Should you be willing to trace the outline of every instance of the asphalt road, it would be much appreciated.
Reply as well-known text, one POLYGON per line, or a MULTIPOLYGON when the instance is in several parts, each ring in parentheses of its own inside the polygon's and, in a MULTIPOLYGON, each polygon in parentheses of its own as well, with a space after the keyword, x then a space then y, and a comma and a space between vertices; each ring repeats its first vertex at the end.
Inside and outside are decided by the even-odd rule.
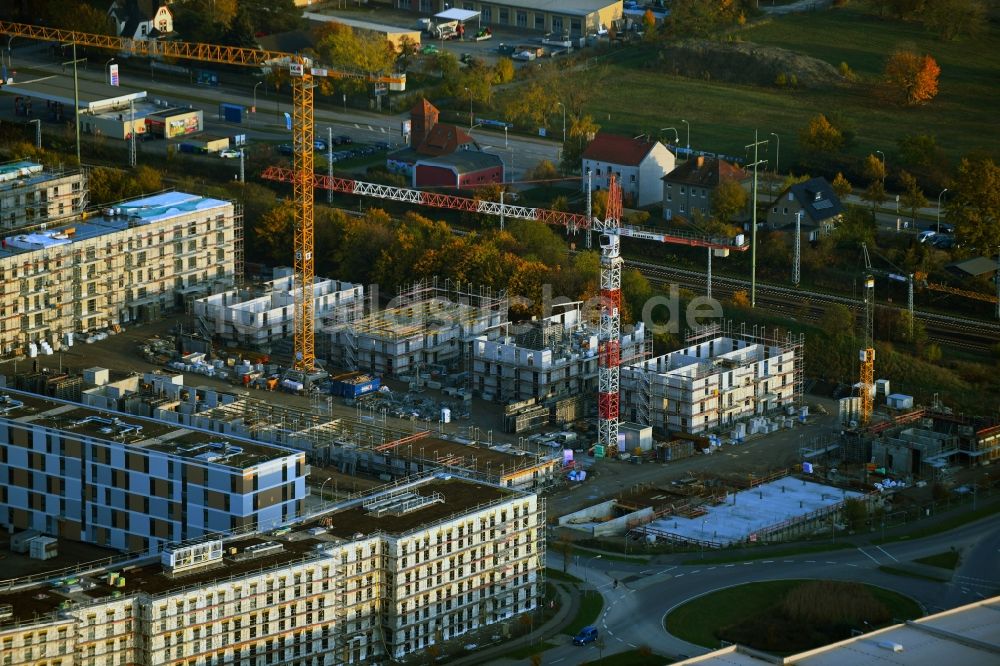
MULTIPOLYGON (((148 99, 166 100, 178 106, 190 106, 204 110, 205 134, 228 136, 246 134, 252 151, 254 142, 289 142, 292 136, 285 128, 284 114, 293 112, 288 94, 276 98, 266 84, 257 88, 257 114, 248 114, 246 124, 229 123, 218 119, 218 104, 225 102, 253 106, 253 87, 240 88, 224 84, 217 87, 208 87, 168 80, 160 80, 138 61, 119 58, 121 92, 146 90, 148 99)), ((315 108, 314 119, 317 138, 326 138, 326 127, 332 127, 334 135, 347 134, 355 143, 387 141, 394 146, 402 146, 401 123, 410 113, 382 114, 351 109, 339 110, 315 108)), ((477 126, 471 132, 485 151, 499 155, 506 164, 508 181, 522 180, 525 172, 533 168, 542 160, 558 161, 559 144, 546 139, 516 135, 505 136, 504 132, 477 126)), ((17 82, 49 77, 47 83, 69 98, 73 97, 72 68, 62 68, 60 59, 43 48, 30 48, 14 46, 13 59, 17 82)), ((103 89, 104 69, 91 63, 88 69, 78 69, 79 89, 82 95, 103 89)), ((166 141, 153 141, 141 143, 141 151, 165 151, 166 141)), ((3 106, 2 115, 12 118, 12 104, 3 106)), ((43 121, 42 133, 55 131, 52 124, 43 121)), ((44 115, 44 104, 35 103, 36 116, 44 115)), ((86 149, 82 149, 83 162, 87 161, 86 149)), ((217 160, 216 156, 205 156, 205 160, 217 160)))
MULTIPOLYGON (((673 609, 692 599, 720 589, 753 582, 783 579, 827 579, 861 582, 886 588, 913 598, 929 613, 951 608, 994 595, 1000 590, 1000 576, 996 564, 1000 546, 1000 516, 994 516, 944 533, 918 540, 897 542, 881 546, 867 545, 850 550, 842 550, 776 559, 724 564, 691 565, 671 564, 664 565, 630 564, 585 557, 569 566, 569 572, 592 583, 604 596, 605 608, 597 624, 606 644, 605 655, 647 645, 658 653, 670 656, 703 654, 709 650, 670 635, 663 629, 663 618, 673 609), (946 551, 953 547, 963 550, 962 563, 950 582, 937 582, 879 572, 878 566, 898 566, 914 559, 946 551), (616 579, 622 582, 616 588, 612 582, 616 579)), ((566 636, 565 643, 544 653, 544 664, 579 664, 597 657, 597 648, 591 645, 584 648, 572 646, 566 636)), ((553 549, 549 556, 551 568, 561 568, 561 557, 553 549)), ((531 662, 507 660, 503 663, 527 664, 531 662)))

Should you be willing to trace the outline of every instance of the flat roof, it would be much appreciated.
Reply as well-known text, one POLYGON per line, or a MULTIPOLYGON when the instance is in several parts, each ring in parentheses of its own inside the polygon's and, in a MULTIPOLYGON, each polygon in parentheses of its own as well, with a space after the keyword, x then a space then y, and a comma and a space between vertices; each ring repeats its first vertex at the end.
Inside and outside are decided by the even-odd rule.
POLYGON ((539 12, 546 12, 555 14, 584 16, 610 7, 623 8, 623 0, 502 0, 496 4, 516 8, 533 10, 539 12))
MULTIPOLYGON (((0 91, 10 94, 20 95, 53 102, 57 102, 70 107, 74 106, 74 91, 72 73, 67 74, 55 74, 13 83, 0 87, 0 91)), ((129 101, 145 100, 147 91, 126 92, 123 88, 96 82, 88 81, 88 90, 79 90, 79 108, 89 112, 101 111, 112 107, 124 105, 127 109, 129 101)))
POLYGON ((508 473, 524 467, 545 462, 545 458, 538 454, 524 451, 505 445, 489 447, 479 442, 466 443, 433 437, 426 437, 401 446, 400 448, 407 448, 407 454, 419 455, 426 460, 432 460, 440 464, 498 475, 508 473))
POLYGON ((62 170, 54 171, 48 170, 41 164, 26 160, 20 160, 0 165, 0 189, 6 190, 27 185, 32 185, 70 176, 75 176, 81 173, 77 170, 62 170))
MULTIPOLYGON (((447 475, 436 475, 412 487, 413 494, 429 499, 439 494, 442 501, 427 504, 421 508, 400 515, 392 514, 377 515, 365 508, 360 499, 351 507, 334 511, 326 516, 333 522, 328 530, 330 534, 347 539, 366 534, 381 532, 392 535, 401 535, 442 521, 454 515, 466 512, 478 506, 490 504, 518 493, 496 485, 481 483, 447 475)), ((386 490, 372 495, 386 495, 386 490)))
POLYGON ((403 34, 420 33, 420 29, 407 28, 348 18, 336 15, 311 12, 304 12, 304 19, 320 22, 336 22, 347 26, 353 28, 388 34, 403 34))
POLYGON ((861 499, 863 494, 794 477, 784 477, 737 493, 720 505, 702 505, 705 513, 691 518, 680 516, 666 517, 650 522, 651 527, 681 539, 710 542, 723 546, 747 540, 750 536, 782 523, 814 513, 830 509, 848 499, 861 499))
POLYGON ((128 448, 152 450, 229 468, 246 469, 262 462, 302 454, 296 450, 183 426, 109 410, 100 410, 79 404, 15 390, 5 389, 0 392, 0 420, 48 427, 69 434, 75 434, 124 445, 128 448))
POLYGON ((197 211, 202 211, 229 206, 229 202, 199 195, 180 192, 166 192, 117 204, 113 207, 94 211, 84 220, 68 221, 47 229, 12 234, 3 238, 3 242, 0 246, 0 258, 72 243, 122 231, 133 227, 159 222, 197 211))
POLYGON ((734 665, 759 666, 763 664, 774 664, 804 666, 841 666, 845 664, 883 664, 901 666, 937 666, 942 663, 963 664, 983 664, 1000 662, 1000 597, 993 597, 905 623, 896 624, 885 628, 787 657, 772 657, 735 645, 675 663, 687 665, 734 665))
MULTIPOLYGON (((0 623, 32 620, 55 611, 68 601, 82 605, 119 594, 125 597, 139 593, 154 595, 168 594, 197 585, 204 585, 250 573, 272 570, 295 562, 324 557, 323 543, 333 546, 373 537, 378 533, 396 535, 434 524, 471 509, 525 493, 449 475, 432 475, 399 484, 385 486, 343 502, 331 511, 296 524, 291 530, 224 539, 224 558, 218 564, 183 574, 171 575, 166 572, 158 559, 142 558, 129 565, 123 561, 98 567, 97 573, 72 578, 86 583, 85 589, 73 591, 66 590, 65 562, 46 570, 63 577, 13 592, 0 593, 0 604, 11 604, 14 616, 0 623), (440 500, 400 515, 391 512, 376 516, 370 503, 398 498, 401 492, 440 500), (280 550, 258 557, 244 558, 248 548, 268 543, 280 545, 280 550), (122 587, 108 585, 106 573, 118 573, 126 580, 122 587), (234 547, 237 556, 229 554, 234 547)), ((36 578, 44 576, 44 572, 34 574, 36 578)))

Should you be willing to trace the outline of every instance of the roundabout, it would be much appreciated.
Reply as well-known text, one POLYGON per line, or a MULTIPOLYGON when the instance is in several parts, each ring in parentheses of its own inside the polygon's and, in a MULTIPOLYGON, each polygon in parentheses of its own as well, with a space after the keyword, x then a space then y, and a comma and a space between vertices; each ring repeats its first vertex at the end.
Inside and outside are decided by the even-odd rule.
POLYGON ((787 654, 803 651, 848 638, 855 632, 866 632, 903 619, 915 619, 923 614, 920 604, 908 597, 881 587, 848 581, 785 579, 740 584, 715 590, 689 600, 667 612, 663 622, 665 630, 674 637, 712 650, 726 643, 736 643, 774 654, 787 654))

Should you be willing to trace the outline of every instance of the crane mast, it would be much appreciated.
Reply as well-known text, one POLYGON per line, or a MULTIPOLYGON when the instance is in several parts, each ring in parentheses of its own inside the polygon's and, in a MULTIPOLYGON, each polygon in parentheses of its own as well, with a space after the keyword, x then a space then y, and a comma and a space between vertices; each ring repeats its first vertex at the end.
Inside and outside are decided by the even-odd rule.
POLYGON ((600 233, 600 297, 601 307, 598 343, 598 453, 613 455, 617 452, 619 425, 621 341, 621 288, 622 260, 620 252, 620 222, 622 211, 621 188, 613 176, 610 181, 606 217, 598 226, 600 233))
POLYGON ((859 355, 860 367, 860 425, 867 425, 870 421, 874 405, 874 362, 875 358, 873 325, 874 319, 874 280, 869 253, 866 244, 862 243, 863 252, 866 270, 864 280, 864 318, 863 345, 859 355))

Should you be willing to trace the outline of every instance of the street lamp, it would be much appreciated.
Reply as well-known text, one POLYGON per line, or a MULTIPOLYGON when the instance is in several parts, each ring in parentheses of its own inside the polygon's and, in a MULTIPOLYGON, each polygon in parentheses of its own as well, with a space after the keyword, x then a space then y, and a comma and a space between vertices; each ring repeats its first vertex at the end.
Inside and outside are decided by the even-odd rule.
POLYGON ((682 119, 681 122, 686 125, 687 130, 686 135, 686 149, 690 152, 690 123, 687 121, 682 119))
POLYGON ((562 141, 564 145, 566 142, 566 108, 562 102, 557 102, 557 106, 562 107, 562 122, 563 124, 562 141))
POLYGON ((470 131, 473 126, 473 98, 471 90, 467 87, 463 88, 469 95, 469 102, 470 108, 469 115, 470 131))
POLYGON ((874 150, 875 153, 881 156, 882 165, 883 169, 883 176, 882 180, 884 185, 886 174, 886 165, 885 154, 879 150, 874 150))
POLYGON ((110 76, 110 64, 115 61, 114 57, 107 59, 105 65, 106 77, 106 81, 109 85, 111 81, 110 76))
POLYGON ((265 81, 258 81, 253 88, 253 105, 252 110, 255 115, 256 113, 257 87, 261 85, 265 81))
POLYGON ((942 197, 944 193, 948 191, 948 188, 944 188, 940 193, 938 197, 937 214, 937 223, 936 232, 940 234, 940 218, 942 202, 942 197))
POLYGON ((8 40, 7 50, 8 56, 8 68, 12 70, 12 41, 14 38, 14 36, 10 36, 8 40))
POLYGON ((780 144, 780 136, 776 133, 772 132, 769 136, 774 136, 776 139, 776 146, 775 169, 775 176, 779 173, 780 144))
POLYGON ((658 130, 658 134, 664 131, 673 131, 675 138, 674 144, 679 144, 679 134, 676 128, 672 127, 665 127, 667 128, 662 128, 658 130))
POLYGON ((585 582, 589 582, 589 569, 590 563, 597 559, 601 559, 603 555, 599 554, 588 559, 585 568, 585 582))

